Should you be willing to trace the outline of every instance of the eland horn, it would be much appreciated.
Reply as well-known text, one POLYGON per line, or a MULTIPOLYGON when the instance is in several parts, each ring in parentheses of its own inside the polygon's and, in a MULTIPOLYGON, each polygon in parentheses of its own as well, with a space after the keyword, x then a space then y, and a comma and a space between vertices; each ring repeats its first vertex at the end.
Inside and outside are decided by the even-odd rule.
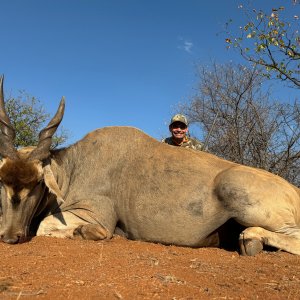
POLYGON ((65 100, 63 96, 62 98, 59 107, 55 115, 49 123, 39 134, 39 139, 37 147, 33 150, 29 156, 28 160, 43 160, 47 158, 50 154, 50 149, 52 141, 52 137, 56 131, 59 125, 62 120, 64 113, 65 104, 65 100))
POLYGON ((16 150, 14 146, 15 132, 15 130, 11 124, 10 120, 6 112, 5 107, 4 99, 3 86, 4 76, 3 74, 0 78, 0 131, 1 129, 0 138, 0 155, 3 157, 7 157, 11 159, 17 159, 18 155, 16 150))

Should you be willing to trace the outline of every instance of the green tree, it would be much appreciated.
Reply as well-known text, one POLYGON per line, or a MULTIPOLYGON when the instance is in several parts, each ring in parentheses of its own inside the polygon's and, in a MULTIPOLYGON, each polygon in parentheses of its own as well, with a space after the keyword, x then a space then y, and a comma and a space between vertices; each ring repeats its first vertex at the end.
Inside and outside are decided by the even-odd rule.
POLYGON ((287 6, 281 6, 277 8, 270 7, 270 11, 265 11, 247 6, 240 5, 239 7, 242 11, 246 21, 240 27, 239 33, 234 34, 231 26, 233 21, 231 19, 227 24, 227 36, 226 40, 229 49, 232 46, 238 49, 243 58, 255 65, 260 65, 264 67, 264 74, 269 78, 276 78, 289 83, 296 88, 300 88, 300 50, 299 1, 282 1, 287 6))
MULTIPOLYGON (((50 116, 45 110, 43 106, 38 99, 30 95, 23 91, 20 91, 19 97, 7 97, 5 104, 7 113, 10 118, 11 122, 14 127, 16 131, 15 146, 16 148, 28 146, 33 146, 37 145, 38 141, 38 135, 41 129, 45 126, 48 120, 49 122, 50 116)), ((68 138, 68 132, 65 128, 60 128, 58 132, 54 135, 52 145, 52 149, 66 142, 68 138)))

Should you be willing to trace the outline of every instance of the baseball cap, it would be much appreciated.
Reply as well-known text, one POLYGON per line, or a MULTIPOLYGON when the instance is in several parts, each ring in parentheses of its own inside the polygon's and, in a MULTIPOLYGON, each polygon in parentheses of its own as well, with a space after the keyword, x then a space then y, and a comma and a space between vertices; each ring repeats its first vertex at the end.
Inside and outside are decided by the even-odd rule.
POLYGON ((186 117, 184 115, 180 114, 177 114, 172 117, 169 125, 171 125, 176 122, 180 122, 186 125, 187 127, 188 125, 188 121, 186 117))

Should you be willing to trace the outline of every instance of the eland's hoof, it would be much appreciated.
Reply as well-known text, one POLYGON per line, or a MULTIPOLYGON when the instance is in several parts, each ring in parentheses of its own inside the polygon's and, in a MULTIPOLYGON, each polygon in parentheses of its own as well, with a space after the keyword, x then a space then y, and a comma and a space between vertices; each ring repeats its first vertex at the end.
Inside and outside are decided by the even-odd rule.
POLYGON ((262 251, 263 249, 263 244, 260 240, 256 239, 245 239, 241 238, 239 241, 239 243, 241 255, 253 256, 262 251))

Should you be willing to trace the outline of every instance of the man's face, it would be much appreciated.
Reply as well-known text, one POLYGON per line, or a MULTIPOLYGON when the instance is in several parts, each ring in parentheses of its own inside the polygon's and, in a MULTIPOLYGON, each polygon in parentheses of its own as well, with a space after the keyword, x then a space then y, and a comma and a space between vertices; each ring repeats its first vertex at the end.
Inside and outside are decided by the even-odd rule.
POLYGON ((186 135, 187 131, 188 133, 188 128, 184 123, 180 122, 174 122, 174 123, 170 125, 170 132, 171 132, 173 137, 177 139, 183 139, 186 135))

